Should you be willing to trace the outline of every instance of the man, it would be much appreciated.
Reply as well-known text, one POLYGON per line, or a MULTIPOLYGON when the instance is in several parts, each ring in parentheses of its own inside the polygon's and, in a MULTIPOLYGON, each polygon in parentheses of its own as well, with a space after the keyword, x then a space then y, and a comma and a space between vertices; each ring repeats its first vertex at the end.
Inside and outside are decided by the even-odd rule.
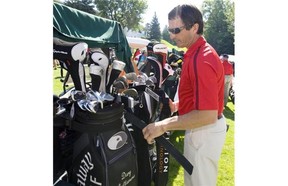
POLYGON ((175 116, 147 125, 143 130, 143 134, 148 143, 151 144, 155 138, 170 130, 186 130, 184 144, 184 156, 191 162, 194 167, 192 175, 189 175, 185 170, 184 177, 184 182, 186 186, 216 186, 217 179, 218 163, 224 143, 226 135, 226 123, 225 118, 222 113, 223 112, 224 72, 222 64, 216 51, 208 44, 203 36, 203 20, 201 12, 194 5, 179 5, 172 10, 168 15, 170 38, 175 41, 178 47, 185 47, 188 49, 184 57, 184 61, 182 66, 181 79, 179 87, 179 102, 172 102, 170 99, 170 107, 173 112, 178 111, 179 116, 175 116))
POLYGON ((224 91, 224 106, 226 106, 228 101, 229 93, 230 89, 232 85, 233 75, 233 65, 232 63, 228 61, 229 57, 227 54, 223 54, 221 59, 223 62, 224 72, 225 76, 224 91))
POLYGON ((147 51, 145 50, 144 49, 139 57, 137 65, 138 69, 140 69, 140 67, 144 65, 146 61, 147 57, 147 51))

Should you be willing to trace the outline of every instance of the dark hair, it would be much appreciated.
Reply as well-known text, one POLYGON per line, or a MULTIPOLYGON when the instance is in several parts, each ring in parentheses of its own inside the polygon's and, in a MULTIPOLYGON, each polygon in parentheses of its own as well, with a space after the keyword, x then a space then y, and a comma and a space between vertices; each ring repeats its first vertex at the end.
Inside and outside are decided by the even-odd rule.
POLYGON ((187 30, 190 30, 195 23, 197 23, 199 26, 197 33, 198 34, 203 34, 203 19, 202 14, 199 9, 195 6, 194 5, 182 4, 184 5, 179 5, 177 6, 169 12, 168 17, 169 20, 175 19, 178 15, 181 18, 187 30))

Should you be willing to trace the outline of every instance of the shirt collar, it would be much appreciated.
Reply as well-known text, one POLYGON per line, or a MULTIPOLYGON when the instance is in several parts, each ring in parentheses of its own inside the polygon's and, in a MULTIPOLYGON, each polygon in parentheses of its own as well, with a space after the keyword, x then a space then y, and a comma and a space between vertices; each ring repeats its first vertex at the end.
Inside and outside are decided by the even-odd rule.
POLYGON ((206 43, 206 41, 204 37, 202 36, 200 36, 195 43, 192 44, 188 49, 186 53, 187 55, 187 53, 191 53, 195 51, 197 48, 205 43, 206 43))

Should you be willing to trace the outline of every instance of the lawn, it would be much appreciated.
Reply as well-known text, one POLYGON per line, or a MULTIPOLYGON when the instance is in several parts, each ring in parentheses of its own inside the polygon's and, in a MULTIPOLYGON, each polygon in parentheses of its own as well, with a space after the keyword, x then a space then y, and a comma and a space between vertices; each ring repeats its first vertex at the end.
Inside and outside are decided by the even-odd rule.
MULTIPOLYGON (((224 111, 224 114, 230 127, 228 132, 227 132, 225 144, 222 153, 219 163, 219 172, 218 177, 217 186, 234 186, 234 107, 233 102, 229 101, 224 111)), ((169 180, 167 186, 180 186, 184 185, 184 178, 183 180, 184 171, 183 167, 179 165, 179 164, 174 158, 170 156, 169 180)), ((170 136, 170 140, 179 151, 183 153, 184 131, 176 131, 170 136)), ((62 84, 60 81, 61 77, 60 68, 56 68, 58 69, 53 71, 53 81, 54 85, 53 92, 54 94, 59 95, 63 90, 62 84)), ((64 74, 66 73, 64 69, 64 74)))

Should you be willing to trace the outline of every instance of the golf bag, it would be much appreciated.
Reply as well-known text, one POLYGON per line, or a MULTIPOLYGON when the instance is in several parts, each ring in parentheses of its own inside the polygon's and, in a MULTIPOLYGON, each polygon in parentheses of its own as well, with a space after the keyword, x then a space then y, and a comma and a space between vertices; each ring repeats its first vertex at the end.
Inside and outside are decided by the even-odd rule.
MULTIPOLYGON (((110 65, 109 58, 99 49, 87 52, 84 46, 77 53, 82 53, 84 47, 84 56, 76 58, 70 55, 59 55, 54 51, 54 57, 59 58, 71 76, 75 86, 66 91, 58 97, 53 97, 54 103, 54 185, 85 185, 118 186, 122 185, 133 186, 150 186, 153 180, 156 186, 166 186, 168 181, 169 159, 170 152, 191 175, 193 167, 184 156, 177 151, 169 141, 169 132, 156 139, 154 144, 149 145, 143 136, 142 129, 149 123, 171 116, 169 105, 169 99, 161 87, 163 83, 171 73, 171 69, 165 64, 166 56, 163 55, 161 63, 153 56, 147 56, 150 67, 145 68, 146 74, 142 71, 140 76, 129 76, 136 81, 128 86, 128 82, 123 77, 115 81, 125 66, 123 62, 113 59, 110 65), (83 69, 83 60, 88 56, 89 74, 91 78, 91 86, 86 88, 85 73, 83 69)), ((62 43, 56 40, 53 48, 61 48, 65 44, 65 48, 58 53, 75 53, 71 51, 78 43, 62 43)), ((162 55, 160 51, 157 55, 162 55)))
POLYGON ((132 186, 137 185, 138 177, 138 173, 136 149, 133 139, 131 135, 123 121, 123 105, 115 103, 104 108, 96 113, 85 112, 75 105, 75 113, 74 118, 72 121, 72 129, 81 133, 80 137, 77 140, 74 145, 72 165, 68 173, 70 182, 76 185, 103 185, 107 186, 122 185, 130 185, 132 186))
MULTIPOLYGON (((54 147, 53 160, 54 168, 53 175, 54 185, 99 185, 106 186, 123 185, 136 186, 138 181, 138 171, 136 147, 133 139, 125 124, 123 104, 114 102, 114 96, 105 93, 106 78, 106 74, 98 73, 98 69, 107 71, 108 65, 108 61, 101 51, 96 53, 93 51, 91 56, 92 64, 97 66, 94 70, 90 68, 90 75, 96 75, 92 79, 92 89, 86 87, 85 74, 83 66, 83 62, 88 54, 85 43, 79 42, 71 43, 54 38, 54 58, 61 60, 64 64, 65 68, 72 77, 73 82, 75 86, 69 90, 64 92, 61 97, 53 96, 54 124, 54 139, 53 137, 54 147), (99 93, 99 89, 104 92, 99 93), (96 77, 100 75, 100 78, 96 77)), ((118 61, 113 61, 111 73, 117 74, 124 66, 122 62, 118 61)), ((110 79, 112 82, 114 77, 110 74, 110 79)))
MULTIPOLYGON (((147 75, 148 80, 152 75, 155 79, 153 90, 147 88, 140 90, 142 88, 134 87, 134 88, 138 89, 138 93, 140 92, 140 104, 136 105, 134 115, 146 123, 151 123, 155 121, 164 119, 171 116, 169 105, 169 98, 165 98, 165 93, 161 88, 163 83, 167 78, 169 76, 173 75, 172 68, 166 63, 167 59, 167 53, 168 49, 165 45, 158 43, 154 43, 152 42, 147 45, 147 49, 148 53, 147 62, 139 70, 147 75), (161 112, 159 107, 161 102, 162 107, 161 112), (150 114, 145 116, 144 112, 150 114)), ((169 154, 161 143, 155 142, 155 144, 148 146, 149 153, 150 159, 150 163, 153 172, 152 175, 152 179, 156 186, 166 186, 168 181, 169 161, 169 154)), ((139 141, 143 140, 143 134, 139 134, 135 140, 135 141, 139 141)), ((169 133, 165 133, 163 136, 167 139, 169 139, 169 133)), ((139 184, 144 186, 145 180, 139 184)), ((150 164, 145 163, 146 166, 150 164)), ((146 145, 148 143, 145 141, 146 145)), ((145 152, 141 152, 142 154, 145 152)))

